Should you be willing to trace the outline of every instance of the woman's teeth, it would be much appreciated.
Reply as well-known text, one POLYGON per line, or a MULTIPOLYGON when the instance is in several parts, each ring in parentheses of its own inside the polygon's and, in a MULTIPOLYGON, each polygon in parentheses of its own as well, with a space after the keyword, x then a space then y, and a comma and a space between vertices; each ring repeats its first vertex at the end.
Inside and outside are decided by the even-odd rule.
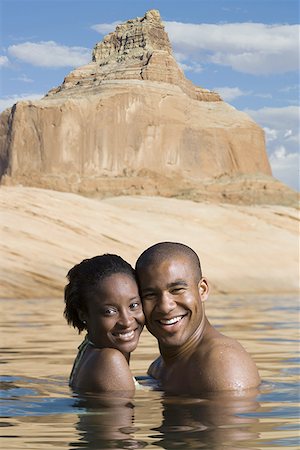
POLYGON ((123 332, 115 333, 115 336, 124 340, 129 340, 133 338, 134 336, 134 330, 132 330, 128 332, 123 332))

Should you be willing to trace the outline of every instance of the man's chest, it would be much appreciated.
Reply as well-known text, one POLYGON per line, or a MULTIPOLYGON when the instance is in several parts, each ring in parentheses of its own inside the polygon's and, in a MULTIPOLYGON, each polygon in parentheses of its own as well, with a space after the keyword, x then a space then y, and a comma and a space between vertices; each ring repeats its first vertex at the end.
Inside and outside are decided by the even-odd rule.
POLYGON ((184 393, 201 392, 207 385, 207 380, 205 375, 205 371, 199 366, 195 367, 191 361, 181 363, 183 362, 176 362, 171 366, 165 366, 161 368, 161 374, 160 378, 163 389, 167 392, 172 392, 177 394, 184 393))

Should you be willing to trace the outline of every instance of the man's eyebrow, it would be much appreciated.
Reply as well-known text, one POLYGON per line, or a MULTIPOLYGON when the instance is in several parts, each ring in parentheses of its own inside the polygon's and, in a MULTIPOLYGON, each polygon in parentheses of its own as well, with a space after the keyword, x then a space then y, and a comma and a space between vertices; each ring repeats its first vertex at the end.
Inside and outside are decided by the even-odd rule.
MULTIPOLYGON (((166 285, 167 289, 169 289, 175 287, 181 286, 188 287, 188 283, 184 280, 183 279, 179 279, 166 285)), ((142 294, 148 293, 152 293, 157 291, 158 290, 154 287, 148 286, 150 287, 142 288, 141 290, 142 294)))
POLYGON ((188 284, 185 280, 179 279, 173 282, 168 284, 167 287, 170 288, 178 286, 182 286, 187 287, 188 285, 188 284))

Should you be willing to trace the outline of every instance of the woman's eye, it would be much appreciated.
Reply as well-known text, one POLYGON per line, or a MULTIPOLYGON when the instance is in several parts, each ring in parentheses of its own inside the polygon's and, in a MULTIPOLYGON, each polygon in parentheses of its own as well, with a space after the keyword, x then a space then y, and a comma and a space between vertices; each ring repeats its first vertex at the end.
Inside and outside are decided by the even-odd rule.
POLYGON ((137 309, 140 305, 140 303, 138 302, 132 302, 134 303, 130 304, 130 309, 137 309))
POLYGON ((109 316, 113 315, 113 313, 114 315, 116 311, 113 309, 107 308, 109 309, 104 310, 104 315, 109 316))

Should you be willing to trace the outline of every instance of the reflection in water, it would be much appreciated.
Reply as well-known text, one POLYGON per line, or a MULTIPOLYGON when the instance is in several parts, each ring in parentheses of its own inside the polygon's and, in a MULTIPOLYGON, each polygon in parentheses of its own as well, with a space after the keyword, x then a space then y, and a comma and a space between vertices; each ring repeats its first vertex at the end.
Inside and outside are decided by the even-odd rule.
POLYGON ((111 398, 108 396, 87 397, 78 398, 74 405, 77 408, 85 408, 85 414, 79 414, 76 428, 80 437, 78 442, 70 443, 70 448, 75 449, 101 449, 105 448, 124 449, 136 449, 145 447, 147 443, 134 439, 134 433, 139 430, 134 427, 134 406, 131 399, 117 398, 111 398))
MULTIPOLYGON (((1 342, 3 349, 0 383, 1 419, 1 446, 7 450, 19 450, 25 448, 32 450, 113 449, 159 448, 164 449, 249 449, 254 450, 299 449, 299 397, 298 378, 299 358, 298 299, 294 297, 276 298, 271 296, 234 298, 221 296, 210 299, 207 310, 211 322, 222 332, 238 340, 252 354, 264 381, 258 391, 239 393, 220 393, 200 398, 166 396, 156 389, 139 389, 131 400, 102 397, 74 397, 68 386, 68 376, 81 338, 66 326, 62 315, 63 301, 46 299, 28 300, 1 300, 0 324, 3 331, 1 342)), ((157 354, 157 346, 153 337, 143 332, 138 348, 132 355, 131 368, 142 384, 149 384, 149 379, 145 376, 147 367, 157 354)))
MULTIPOLYGON (((162 416, 160 426, 151 428, 151 437, 155 439, 154 446, 164 449, 176 448, 208 448, 218 450, 226 446, 234 450, 236 445, 259 439, 259 433, 256 426, 259 421, 258 417, 245 417, 241 415, 259 411, 260 406, 256 399, 258 391, 254 390, 237 393, 232 392, 207 395, 203 398, 195 399, 185 397, 171 397, 165 396, 161 393, 162 416)), ((148 447, 147 441, 135 438, 141 430, 136 424, 143 423, 144 419, 153 421, 151 412, 143 407, 135 407, 133 400, 99 396, 95 397, 77 398, 74 407, 86 410, 84 414, 79 414, 76 426, 80 439, 76 442, 69 443, 71 449, 98 449, 107 448, 122 449, 127 448, 134 449, 148 447)))
POLYGON ((169 450, 176 441, 176 448, 207 448, 219 450, 224 446, 231 449, 240 448, 240 444, 244 441, 248 442, 257 439, 259 436, 255 426, 259 420, 258 418, 250 418, 243 417, 239 414, 258 411, 260 406, 256 400, 257 390, 252 392, 217 394, 206 395, 205 398, 193 399, 189 398, 183 399, 179 402, 177 398, 171 398, 165 397, 163 401, 163 421, 161 426, 156 429, 162 435, 160 440, 155 444, 163 448, 169 450), (239 447, 234 447, 236 443, 239 447))

